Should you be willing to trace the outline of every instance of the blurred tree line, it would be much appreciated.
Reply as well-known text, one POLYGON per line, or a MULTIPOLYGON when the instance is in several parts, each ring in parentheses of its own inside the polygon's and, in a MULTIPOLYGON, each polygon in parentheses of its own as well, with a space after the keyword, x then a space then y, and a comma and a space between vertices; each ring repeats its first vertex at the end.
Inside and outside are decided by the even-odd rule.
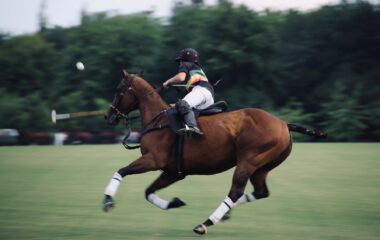
MULTIPOLYGON (((47 131, 108 129, 101 117, 84 118, 60 122, 55 126, 49 122, 51 109, 56 109, 60 112, 69 112, 107 109, 121 76, 121 68, 134 72, 144 69, 144 78, 157 87, 164 81, 176 73, 177 69, 174 59, 181 48, 192 47, 200 51, 202 64, 211 82, 223 79, 216 89, 216 100, 227 100, 230 110, 248 107, 262 108, 287 121, 323 129, 329 134, 331 141, 378 141, 380 137, 380 127, 378 122, 380 111, 380 6, 361 1, 357 2, 344 1, 335 5, 324 6, 314 11, 300 12, 293 10, 256 12, 243 5, 236 6, 227 1, 221 1, 215 6, 204 6, 201 1, 192 1, 192 4, 177 3, 170 18, 165 20, 154 18, 150 12, 128 15, 113 15, 107 12, 93 14, 81 13, 81 25, 69 28, 47 27, 48 19, 41 15, 40 31, 34 35, 11 36, 4 33, 0 34, 0 127, 24 130, 40 130, 47 131), (86 71, 79 71, 74 67, 77 60, 85 63, 86 71)), ((182 96, 174 91, 167 91, 161 94, 169 103, 182 96)))

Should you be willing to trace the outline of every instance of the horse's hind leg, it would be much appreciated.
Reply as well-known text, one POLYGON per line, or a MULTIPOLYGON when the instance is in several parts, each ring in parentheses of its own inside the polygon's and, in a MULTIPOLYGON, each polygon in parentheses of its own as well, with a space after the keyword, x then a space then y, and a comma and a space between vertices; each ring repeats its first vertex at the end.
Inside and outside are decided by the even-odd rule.
POLYGON ((176 175, 172 175, 164 172, 146 189, 145 195, 146 199, 151 203, 156 206, 164 210, 170 209, 173 208, 177 208, 186 205, 183 201, 178 198, 173 198, 171 202, 162 199, 155 194, 155 192, 168 186, 178 181, 183 179, 184 178, 180 178, 176 175))
POLYGON ((253 174, 250 179, 251 182, 254 187, 254 193, 253 191, 250 195, 254 197, 255 200, 269 197, 269 190, 266 183, 266 179, 268 174, 268 171, 264 170, 260 170, 253 174))
MULTIPOLYGON (((233 184, 230 192, 224 201, 206 221, 193 229, 197 234, 205 234, 207 230, 207 227, 215 224, 221 220, 225 214, 229 212, 232 208, 244 202, 251 201, 262 198, 265 198, 269 196, 269 191, 266 183, 266 179, 268 172, 283 162, 291 152, 292 145, 291 141, 286 149, 276 157, 272 158, 274 150, 270 150, 257 155, 252 159, 260 162, 265 159, 274 159, 274 160, 263 166, 257 169, 248 163, 249 158, 246 161, 240 160, 243 164, 238 165, 236 168, 233 179, 233 184), (249 178, 254 186, 254 193, 243 195, 246 184, 249 178)), ((249 157, 249 155, 245 156, 249 157)))
POLYGON ((250 193, 246 193, 242 196, 239 199, 235 204, 235 206, 237 206, 243 203, 251 202, 260 199, 269 197, 269 190, 266 183, 266 178, 268 174, 268 171, 263 169, 259 169, 250 177, 250 181, 254 187, 254 192, 250 193))
MULTIPOLYGON (((268 171, 263 170, 259 169, 250 177, 250 181, 254 187, 254 191, 251 193, 246 193, 241 196, 235 204, 234 207, 236 207, 244 203, 253 202, 253 201, 269 197, 269 190, 266 183, 266 178, 268 174, 268 171)), ((223 216, 222 220, 227 220, 231 218, 231 211, 229 211, 223 216)))
MULTIPOLYGON (((260 199, 269 197, 269 191, 266 182, 266 178, 268 174, 268 171, 260 169, 259 169, 250 177, 250 181, 254 187, 254 192, 250 193, 246 193, 241 196, 235 203, 234 207, 236 207, 240 205, 241 204, 251 202, 260 199)), ((222 218, 222 220, 227 220, 231 218, 231 211, 228 211, 222 218)))
POLYGON ((242 196, 237 202, 235 206, 248 202, 269 197, 269 190, 266 183, 266 179, 269 172, 276 167, 282 163, 289 155, 292 149, 292 142, 290 142, 287 148, 274 160, 266 165, 265 165, 260 168, 250 177, 250 181, 254 187, 254 191, 251 193, 247 193, 242 196))
POLYGON ((207 231, 207 227, 215 224, 222 220, 223 216, 232 209, 239 198, 243 195, 245 187, 247 183, 249 178, 254 171, 253 167, 247 164, 241 164, 236 167, 233 178, 233 182, 230 191, 228 195, 220 205, 210 216, 204 223, 197 226, 192 230, 199 234, 205 234, 207 231))

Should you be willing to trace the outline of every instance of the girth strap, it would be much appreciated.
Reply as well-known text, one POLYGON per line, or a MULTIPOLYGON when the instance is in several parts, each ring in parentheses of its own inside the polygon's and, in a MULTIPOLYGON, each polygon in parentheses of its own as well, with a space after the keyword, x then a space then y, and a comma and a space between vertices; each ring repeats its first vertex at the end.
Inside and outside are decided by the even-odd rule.
POLYGON ((176 162, 177 172, 179 178, 184 178, 185 176, 184 172, 183 171, 183 167, 184 163, 183 162, 183 157, 184 143, 185 137, 182 135, 178 135, 177 133, 175 143, 175 147, 176 155, 175 153, 176 158, 176 162))

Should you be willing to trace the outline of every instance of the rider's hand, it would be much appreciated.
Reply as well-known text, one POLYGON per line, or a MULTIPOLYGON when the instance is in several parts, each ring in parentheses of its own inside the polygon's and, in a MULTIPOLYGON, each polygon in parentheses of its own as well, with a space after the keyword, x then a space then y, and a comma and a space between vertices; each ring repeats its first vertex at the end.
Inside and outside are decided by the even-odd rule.
POLYGON ((168 82, 169 81, 165 81, 162 86, 166 89, 168 89, 170 86, 168 82))

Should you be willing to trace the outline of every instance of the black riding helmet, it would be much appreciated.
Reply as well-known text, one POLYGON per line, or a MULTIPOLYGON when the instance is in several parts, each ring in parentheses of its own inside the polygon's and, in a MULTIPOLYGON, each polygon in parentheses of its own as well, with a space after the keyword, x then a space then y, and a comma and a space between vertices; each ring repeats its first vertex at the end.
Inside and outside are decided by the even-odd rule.
POLYGON ((198 63, 199 59, 199 55, 197 51, 194 49, 190 48, 186 48, 181 50, 179 56, 175 59, 177 62, 182 61, 198 63))

